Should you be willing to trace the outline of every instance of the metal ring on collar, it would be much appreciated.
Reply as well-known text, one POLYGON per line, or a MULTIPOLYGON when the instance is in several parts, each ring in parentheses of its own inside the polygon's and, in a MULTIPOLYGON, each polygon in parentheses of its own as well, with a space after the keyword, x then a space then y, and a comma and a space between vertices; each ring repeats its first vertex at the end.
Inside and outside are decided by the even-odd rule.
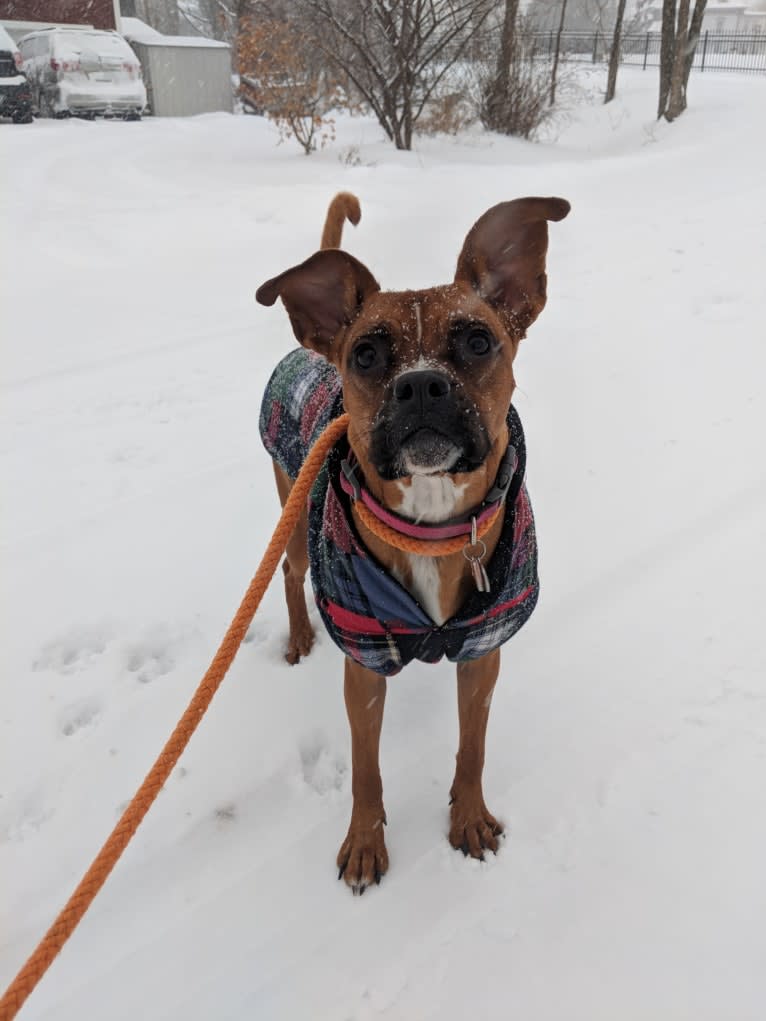
POLYGON ((463 547, 462 552, 467 561, 476 560, 480 561, 485 557, 487 550, 486 545, 482 539, 478 539, 476 543, 468 543, 463 547), (477 547, 481 547, 481 553, 477 556, 474 554, 468 552, 469 549, 474 549, 477 547))

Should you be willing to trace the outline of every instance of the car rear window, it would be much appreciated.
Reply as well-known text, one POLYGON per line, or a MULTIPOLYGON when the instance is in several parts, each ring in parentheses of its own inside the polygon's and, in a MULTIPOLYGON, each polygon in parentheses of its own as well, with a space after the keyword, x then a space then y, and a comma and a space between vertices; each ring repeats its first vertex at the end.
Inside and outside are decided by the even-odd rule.
POLYGON ((115 57, 121 60, 134 60, 132 52, 125 41, 118 36, 109 33, 91 32, 73 32, 67 31, 56 34, 54 48, 55 55, 62 59, 78 58, 85 51, 93 52, 101 57, 115 57))
POLYGON ((19 74, 14 54, 18 53, 18 48, 6 31, 0 25, 0 79, 12 78, 19 74))
POLYGON ((0 52, 8 53, 12 53, 18 49, 17 46, 2 25, 0 25, 0 52))

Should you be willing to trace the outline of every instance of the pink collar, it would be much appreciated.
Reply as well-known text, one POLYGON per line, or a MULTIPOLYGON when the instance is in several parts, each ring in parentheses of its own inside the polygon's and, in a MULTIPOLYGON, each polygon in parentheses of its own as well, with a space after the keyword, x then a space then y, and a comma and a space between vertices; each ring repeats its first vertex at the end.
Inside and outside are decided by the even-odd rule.
POLYGON ((341 462, 341 471, 339 477, 341 487, 354 501, 361 500, 376 517, 397 532, 417 539, 436 540, 471 534, 474 518, 477 527, 493 515, 505 499, 518 463, 517 452, 510 444, 503 457, 495 482, 479 507, 456 519, 436 524, 418 524, 396 514, 384 507, 357 479, 356 474, 358 465, 352 454, 341 462))

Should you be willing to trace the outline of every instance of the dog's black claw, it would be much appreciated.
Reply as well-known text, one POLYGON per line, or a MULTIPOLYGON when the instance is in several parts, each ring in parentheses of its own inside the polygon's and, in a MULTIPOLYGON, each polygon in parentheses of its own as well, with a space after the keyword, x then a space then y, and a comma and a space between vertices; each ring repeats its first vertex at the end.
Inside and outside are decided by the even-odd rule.
POLYGON ((382 875, 378 869, 376 869, 374 877, 374 882, 375 880, 376 885, 380 885, 382 875))
POLYGON ((460 847, 460 851, 461 850, 465 857, 467 857, 469 853, 469 849, 467 841, 468 840, 464 840, 460 847))
POLYGON ((483 851, 482 852, 479 856, 478 860, 482 862, 486 861, 485 860, 485 857, 483 851))
POLYGON ((366 889, 366 884, 362 883, 359 887, 359 894, 361 897, 364 893, 366 889))
POLYGON ((453 795, 451 793, 450 795, 448 804, 451 806, 454 803, 455 799, 453 795))
POLYGON ((338 880, 340 880, 343 878, 348 862, 346 862, 339 867, 338 880))

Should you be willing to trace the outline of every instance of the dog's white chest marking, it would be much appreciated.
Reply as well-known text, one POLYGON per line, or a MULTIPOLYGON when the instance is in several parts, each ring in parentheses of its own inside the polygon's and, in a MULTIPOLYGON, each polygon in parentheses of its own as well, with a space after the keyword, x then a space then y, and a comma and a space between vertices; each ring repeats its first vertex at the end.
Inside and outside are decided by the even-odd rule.
POLYGON ((441 587, 439 573, 433 558, 412 554, 406 554, 411 574, 411 579, 408 584, 399 572, 395 568, 394 573, 398 581, 406 587, 435 623, 442 625, 446 619, 442 614, 440 592, 441 587))
MULTIPOLYGON (((468 483, 457 484, 447 475, 411 475, 408 484, 398 482, 402 497, 397 512, 417 522, 424 521, 435 523, 446 520, 456 514, 468 483)), ((441 578, 434 558, 412 554, 406 554, 410 569, 411 577, 408 588, 431 618, 440 625, 446 621, 441 608, 441 578)), ((399 581, 404 584, 403 578, 397 575, 399 581)))
POLYGON ((466 487, 467 483, 458 485, 447 475, 421 475, 415 474, 410 477, 410 483, 398 482, 402 497, 399 507, 395 508, 400 514, 417 522, 438 522, 446 520, 455 515, 466 487))

